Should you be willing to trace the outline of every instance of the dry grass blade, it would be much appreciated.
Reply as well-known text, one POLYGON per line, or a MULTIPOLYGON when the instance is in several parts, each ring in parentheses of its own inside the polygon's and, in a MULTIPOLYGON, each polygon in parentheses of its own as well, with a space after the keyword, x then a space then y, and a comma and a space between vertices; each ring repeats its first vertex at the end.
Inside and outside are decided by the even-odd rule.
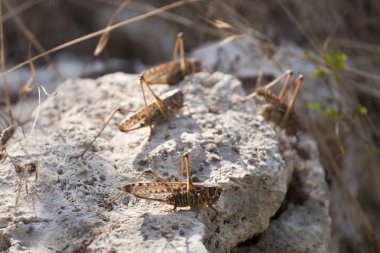
POLYGON ((349 67, 350 66, 346 66, 345 69, 346 71, 357 75, 360 76, 377 81, 380 81, 380 76, 378 75, 372 74, 365 71, 349 67))
MULTIPOLYGON (((0 52, 0 63, 2 71, 6 71, 5 62, 5 58, 4 43, 4 39, 3 20, 3 8, 2 10, 3 1, 1 0, 0 3, 0 52)), ((9 87, 6 79, 4 75, 3 77, 3 83, 2 87, 6 105, 8 112, 10 123, 13 125, 14 122, 12 114, 12 108, 10 98, 9 87)))
MULTIPOLYGON (((318 143, 326 155, 328 159, 328 161, 331 166, 331 171, 334 181, 337 185, 342 195, 346 196, 347 200, 346 203, 352 203, 354 208, 358 215, 358 218, 361 220, 364 227, 364 231, 366 235, 370 242, 374 243, 374 244, 380 251, 380 245, 376 240, 376 236, 375 231, 372 225, 363 209, 361 205, 354 195, 350 192, 342 178, 340 170, 333 156, 332 155, 323 135, 317 127, 312 126, 312 130, 318 139, 318 143)), ((354 234, 355 234, 355 231, 350 231, 354 234)))
POLYGON ((40 110, 41 102, 41 88, 46 95, 49 97, 55 96, 58 93, 54 92, 51 94, 47 93, 46 89, 43 86, 39 85, 37 86, 38 90, 38 103, 36 115, 31 129, 30 135, 32 135, 36 125, 38 118, 40 110))
MULTIPOLYGON (((156 15, 163 19, 165 19, 171 22, 174 22, 178 24, 186 27, 190 27, 192 29, 201 33, 207 34, 218 37, 225 37, 224 33, 225 32, 220 30, 203 25, 193 19, 187 18, 184 16, 169 12, 163 12, 156 15)), ((153 6, 136 1, 135 2, 131 2, 129 6, 130 10, 138 12, 148 12, 153 10, 157 8, 153 6)), ((116 3, 113 3, 107 0, 92 0, 103 3, 110 4, 117 6, 116 3)))
POLYGON ((380 52, 380 47, 377 45, 360 41, 351 40, 347 38, 340 38, 334 37, 332 43, 336 45, 359 50, 367 51, 371 53, 375 53, 379 54, 380 52))
POLYGON ((30 62, 30 66, 31 76, 27 82, 22 88, 19 92, 19 101, 23 101, 28 94, 32 91, 33 87, 32 88, 32 83, 35 77, 36 73, 35 67, 33 62, 30 62))
MULTIPOLYGON (((43 47, 30 31, 25 24, 17 15, 13 10, 13 8, 10 3, 6 0, 3 0, 4 2, 5 7, 10 11, 11 17, 15 22, 18 27, 23 33, 33 46, 40 54, 45 53, 45 49, 43 47)), ((62 73, 60 72, 58 67, 48 53, 43 58, 50 64, 55 72, 62 78, 64 77, 62 73)))
POLYGON ((5 22, 12 17, 12 16, 17 15, 30 8, 39 3, 45 1, 43 0, 32 0, 28 1, 25 1, 27 2, 23 3, 12 9, 12 12, 9 11, 4 14, 3 17, 3 22, 5 22))
POLYGON ((109 37, 109 32, 107 32, 103 34, 99 40, 99 41, 94 52, 94 56, 98 56, 103 52, 105 48, 108 43, 109 37))
POLYGON ((276 1, 286 14, 297 27, 299 29, 309 42, 316 52, 321 53, 321 49, 306 31, 300 24, 296 19, 292 13, 290 11, 284 4, 282 0, 276 0, 276 1))
POLYGON ((46 51, 23 62, 22 62, 15 66, 1 73, 1 76, 4 76, 22 67, 31 62, 41 58, 52 53, 87 40, 93 38, 100 36, 105 33, 116 29, 126 25, 140 21, 147 18, 172 9, 188 4, 198 2, 203 0, 182 0, 184 1, 179 1, 153 10, 147 13, 122 21, 104 29, 98 31, 78 38, 62 44, 61 45, 46 51))
POLYGON ((197 15, 201 18, 213 26, 218 29, 230 29, 234 30, 235 28, 234 26, 222 20, 218 19, 212 20, 208 18, 201 15, 197 15))
MULTIPOLYGON (((109 33, 111 32, 105 32, 100 38, 94 53, 94 56, 99 56, 104 50, 108 42, 109 38, 109 33)), ((117 9, 108 22, 107 28, 112 25, 115 19, 121 12, 130 2, 130 0, 125 0, 117 9)))

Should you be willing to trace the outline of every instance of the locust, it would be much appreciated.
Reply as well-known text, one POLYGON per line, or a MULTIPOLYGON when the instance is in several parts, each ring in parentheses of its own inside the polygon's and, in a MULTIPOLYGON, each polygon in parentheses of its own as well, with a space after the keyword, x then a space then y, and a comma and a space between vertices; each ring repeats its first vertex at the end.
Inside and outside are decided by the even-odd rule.
POLYGON ((292 97, 290 99, 289 103, 286 103, 286 97, 289 92, 289 84, 293 74, 292 71, 288 70, 273 81, 264 87, 258 87, 255 92, 242 99, 235 102, 238 103, 243 103, 247 101, 257 95, 264 98, 267 103, 261 108, 261 113, 265 120, 269 121, 276 125, 276 126, 285 130, 286 134, 291 135, 295 135, 299 129, 303 129, 300 119, 296 112, 294 110, 294 106, 303 80, 303 76, 299 75, 296 81, 296 85, 294 89, 292 97), (270 91, 269 87, 278 82, 278 81, 285 76, 287 76, 285 81, 279 94, 279 96, 270 91))
POLYGON ((170 182, 162 178, 152 171, 150 170, 145 170, 135 179, 135 183, 125 185, 121 188, 121 192, 118 194, 107 203, 108 205, 114 203, 122 194, 129 193, 133 195, 137 198, 165 203, 174 206, 170 211, 175 211, 179 207, 190 207, 191 210, 196 210, 198 216, 198 210, 206 208, 210 208, 218 214, 217 210, 213 206, 218 200, 224 188, 216 184, 202 183, 196 183, 191 181, 190 167, 189 162, 189 156, 186 152, 182 157, 181 166, 179 174, 179 182, 170 182), (145 175, 149 175, 155 178, 156 182, 141 182, 140 179, 145 175), (184 170, 186 167, 186 183, 182 181, 184 170))
MULTIPOLYGON (((140 83, 143 94, 145 106, 137 111, 134 112, 119 124, 119 130, 123 132, 127 132, 139 129, 143 127, 149 126, 151 131, 151 136, 154 132, 154 127, 159 124, 172 118, 183 107, 184 103, 184 93, 179 89, 170 90, 162 95, 162 98, 156 95, 149 85, 145 81, 143 75, 140 75, 140 83), (154 99, 154 101, 147 103, 144 90, 144 84, 148 88, 154 99)), ((93 139, 92 141, 87 144, 85 148, 82 152, 79 157, 83 157, 84 155, 103 131, 112 119, 116 112, 131 111, 123 108, 117 108, 111 115, 102 128, 98 133, 93 139)))
POLYGON ((261 113, 266 120, 273 123, 277 126, 285 130, 286 134, 291 135, 295 135, 299 129, 303 128, 299 117, 295 111, 294 112, 294 107, 299 90, 303 80, 303 76, 300 74, 296 81, 296 86, 288 104, 285 101, 289 82, 293 74, 290 72, 278 96, 271 92, 271 91, 261 87, 257 88, 256 91, 257 95, 262 97, 266 100, 267 104, 262 107, 262 111, 261 113))
POLYGON ((148 84, 160 84, 175 85, 182 81, 186 75, 193 74, 201 71, 201 64, 199 61, 192 59, 186 59, 184 45, 183 33, 178 33, 176 41, 173 51, 173 60, 169 62, 158 65, 147 70, 142 73, 142 77, 145 79, 148 84), (178 50, 180 57, 180 61, 178 61, 178 50))
POLYGON ((175 114, 183 107, 184 101, 184 95, 182 91, 178 89, 171 90, 163 94, 161 98, 155 94, 149 85, 146 85, 155 100, 147 105, 145 94, 143 88, 143 84, 146 84, 144 77, 140 74, 140 82, 143 93, 144 98, 145 106, 124 120, 119 126, 119 131, 126 132, 141 128, 142 127, 149 126, 153 132, 153 126, 169 119, 175 114))
MULTIPOLYGON (((149 126, 151 131, 151 136, 154 131, 154 126, 168 120, 182 108, 184 104, 184 95, 182 91, 178 89, 175 89, 163 94, 161 98, 156 95, 149 85, 156 84, 163 84, 174 85, 179 82, 187 75, 201 71, 201 64, 199 61, 191 59, 186 59, 184 45, 183 33, 178 33, 173 52, 173 60, 169 62, 156 66, 143 72, 140 76, 140 83, 144 99, 145 107, 132 114, 119 125, 119 130, 123 132, 129 132, 144 127, 149 126), (143 84, 148 88, 154 99, 154 101, 148 104, 145 96, 143 84), (178 63, 178 50, 180 55, 180 60, 178 63)), ((122 108, 117 108, 111 115, 102 128, 92 141, 87 144, 79 157, 83 157, 84 155, 103 131, 117 112, 130 111, 122 108)))

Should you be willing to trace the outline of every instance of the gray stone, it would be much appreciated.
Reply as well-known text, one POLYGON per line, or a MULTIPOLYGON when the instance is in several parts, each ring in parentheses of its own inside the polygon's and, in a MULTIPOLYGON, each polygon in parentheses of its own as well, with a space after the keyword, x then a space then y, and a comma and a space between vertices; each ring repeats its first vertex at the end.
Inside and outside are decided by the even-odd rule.
MULTIPOLYGON (((1 233, 8 234, 12 252, 26 251, 35 252, 87 250, 95 252, 124 251, 147 252, 207 252, 221 252, 228 251, 239 243, 265 231, 271 218, 281 205, 286 193, 290 172, 279 152, 277 136, 270 125, 263 121, 253 101, 243 105, 233 105, 231 101, 244 94, 240 83, 232 75, 199 73, 184 80, 179 86, 184 92, 187 106, 173 119, 156 127, 154 136, 150 136, 149 127, 126 133, 119 132, 116 127, 126 115, 117 115, 81 161, 72 157, 80 154, 84 147, 98 132, 111 112, 118 106, 135 110, 144 106, 137 76, 118 73, 96 79, 69 80, 61 84, 56 97, 48 98, 41 107, 36 129, 30 135, 30 129, 26 128, 26 142, 19 128, 7 147, 10 155, 28 161, 39 161, 39 177, 36 182, 33 174, 17 175, 9 160, 0 171, 0 207, 1 233), (190 154, 191 173, 202 182, 217 183, 225 188, 215 207, 219 213, 216 217, 212 209, 200 210, 198 217, 194 211, 181 210, 174 213, 165 212, 170 206, 164 204, 137 199, 127 195, 117 201, 118 205, 111 209, 101 204, 114 196, 123 185, 134 182, 134 178, 144 169, 149 168, 162 177, 172 181, 177 180, 181 157, 186 151, 190 154), (17 210, 15 214, 16 189, 21 191, 17 210), (28 196, 20 184, 28 180, 28 196)), ((169 88, 162 85, 152 86, 159 95, 169 88)))

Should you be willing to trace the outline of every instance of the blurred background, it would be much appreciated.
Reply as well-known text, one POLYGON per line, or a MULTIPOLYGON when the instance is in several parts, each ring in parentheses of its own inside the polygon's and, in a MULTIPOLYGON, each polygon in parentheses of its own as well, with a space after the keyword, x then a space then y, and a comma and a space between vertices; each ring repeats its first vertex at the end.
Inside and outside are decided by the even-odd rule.
POLYGON ((172 53, 177 33, 184 32, 186 52, 203 61, 209 71, 222 71, 236 75, 243 83, 248 92, 253 90, 262 76, 268 76, 269 80, 290 67, 294 72, 305 74, 305 88, 301 89, 301 98, 297 108, 310 131, 318 143, 322 162, 326 170, 326 179, 330 187, 330 212, 332 219, 332 233, 331 252, 379 252, 380 204, 380 109, 380 2, 375 0, 298 1, 292 0, 279 1, 234 0, 184 1, 62 0, 2 0, 2 74, 3 78, 1 94, 3 108, 1 114, 1 128, 5 128, 13 121, 19 124, 27 120, 22 118, 21 114, 28 115, 30 111, 35 109, 37 93, 30 90, 32 84, 40 84, 50 91, 54 90, 60 82, 68 78, 95 77, 118 71, 138 73, 149 67, 172 59, 172 53), (94 33, 120 22, 126 23, 109 33, 106 40, 101 40, 104 47, 100 55, 94 56, 101 33, 94 33), (253 49, 245 53, 230 53, 224 45, 243 40, 253 49), (20 101, 34 105, 11 117, 7 108, 19 106, 20 101), (34 66, 24 61, 52 49, 53 53, 48 53, 34 61, 34 66), (295 52, 291 54, 280 54, 285 50, 295 52), (304 62, 297 65, 289 62, 304 62))

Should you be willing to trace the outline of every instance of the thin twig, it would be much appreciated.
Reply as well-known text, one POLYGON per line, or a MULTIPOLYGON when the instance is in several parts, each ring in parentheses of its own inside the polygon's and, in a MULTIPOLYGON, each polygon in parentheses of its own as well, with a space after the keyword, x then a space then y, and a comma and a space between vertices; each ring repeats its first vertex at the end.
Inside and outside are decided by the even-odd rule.
POLYGON ((299 29, 309 42, 316 52, 321 53, 321 49, 320 48, 306 31, 300 24, 295 17, 290 11, 284 4, 282 1, 283 0, 276 0, 276 1, 286 14, 297 27, 299 29))
POLYGON ((9 19, 15 14, 17 15, 28 9, 37 4, 46 0, 32 0, 28 1, 24 2, 26 3, 21 4, 11 10, 14 12, 12 13, 9 11, 5 13, 4 12, 3 19, 4 24, 9 19))
MULTIPOLYGON (((108 42, 109 36, 109 31, 108 33, 104 33, 100 38, 94 53, 94 56, 99 56, 104 50, 108 42)), ((132 0, 125 0, 117 9, 108 22, 107 27, 111 26, 116 18, 121 12, 122 10, 126 8, 126 7, 130 2, 132 0)))
MULTIPOLYGON (((18 16, 13 10, 13 9, 12 5, 7 1, 9 0, 4 0, 4 4, 10 13, 12 18, 18 27, 22 32, 28 40, 38 52, 39 53, 41 54, 45 52, 45 50, 41 44, 35 37, 25 24, 18 16)), ((54 61, 50 56, 49 54, 45 54, 43 58, 50 64, 55 72, 63 79, 65 79, 63 75, 60 71, 57 65, 54 61)))
POLYGON ((184 1, 179 1, 165 6, 160 8, 155 9, 149 12, 120 22, 116 24, 98 31, 78 38, 62 44, 61 45, 46 51, 27 60, 5 71, 1 72, 0 76, 4 76, 22 67, 31 62, 41 58, 47 55, 60 50, 87 40, 101 35, 126 25, 140 21, 147 18, 169 10, 188 4, 198 2, 203 0, 182 0, 184 1))
MULTIPOLYGON (((6 70, 5 61, 4 38, 3 23, 3 13, 2 15, 3 10, 2 8, 3 0, 1 0, 0 3, 0 60, 1 70, 4 71, 6 70)), ((3 77, 3 84, 2 86, 6 104, 11 125, 13 125, 14 122, 12 114, 12 108, 10 98, 9 87, 5 76, 1 76, 3 77)))

